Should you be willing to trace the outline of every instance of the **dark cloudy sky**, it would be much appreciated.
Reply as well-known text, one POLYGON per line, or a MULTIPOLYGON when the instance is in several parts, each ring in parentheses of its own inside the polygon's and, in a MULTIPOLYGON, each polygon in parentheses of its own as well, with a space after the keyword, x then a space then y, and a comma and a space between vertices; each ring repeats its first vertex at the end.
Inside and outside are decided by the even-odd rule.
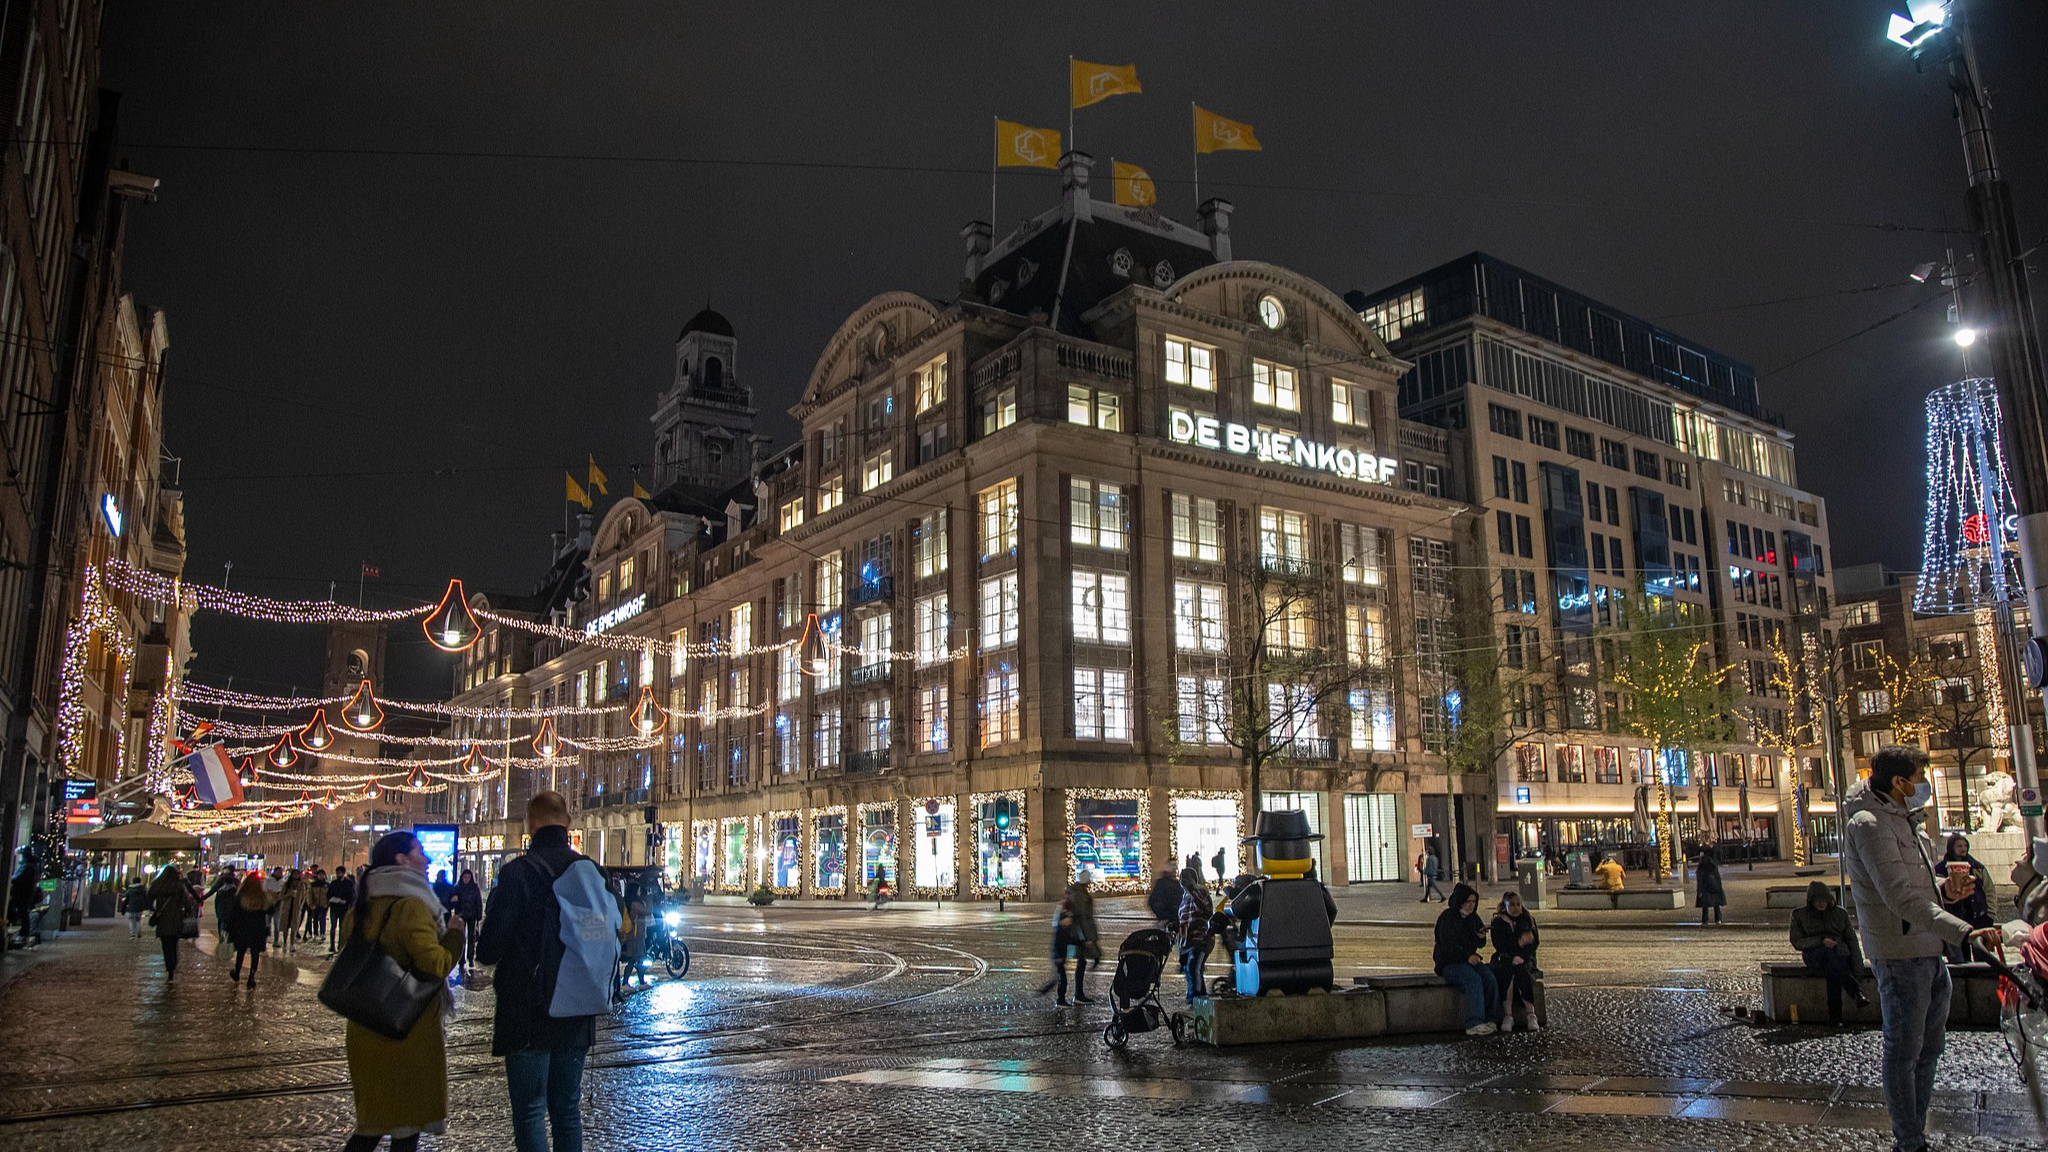
MULTIPOLYGON (((1254 124, 1266 151, 1211 157, 1202 191, 1233 199, 1236 254, 1296 268, 1338 290, 1378 287, 1477 247, 1749 361, 1797 435, 1802 482, 1830 499, 1837 559, 1918 566, 1922 395, 1960 372, 1937 305, 1822 353, 1824 347, 1926 297, 1903 273, 1941 255, 1941 235, 1863 226, 1960 227, 1963 168, 1945 87, 1883 38, 1884 0, 1850 2, 962 4, 412 2, 381 5, 123 0, 106 18, 105 84, 124 93, 122 136, 132 168, 163 178, 161 199, 134 216, 127 277, 139 300, 169 312, 169 437, 187 492, 192 577, 278 596, 352 595, 360 562, 382 566, 372 602, 432 599, 451 574, 478 588, 527 589, 562 521, 562 472, 594 452, 621 490, 652 448, 648 421, 681 321, 709 300, 737 326, 740 371, 780 442, 794 429, 786 415, 826 338, 853 307, 888 288, 951 297, 961 276, 959 226, 987 213, 990 116, 1063 126, 1066 57, 1136 63, 1147 92, 1081 111, 1078 146, 1145 165, 1170 212, 1190 216, 1188 101, 1254 124), (1876 284, 1886 290, 1764 307, 1737 307, 1876 284)), ((2048 236, 2044 4, 1977 0, 1980 53, 2024 230, 2048 236)), ((251 687, 309 686, 318 673, 317 632, 201 623, 196 676, 251 687)), ((1029 172, 1002 180, 1004 226, 1052 202, 1054 176, 1029 172)), ((427 692, 442 679, 408 628, 397 683, 427 692)))

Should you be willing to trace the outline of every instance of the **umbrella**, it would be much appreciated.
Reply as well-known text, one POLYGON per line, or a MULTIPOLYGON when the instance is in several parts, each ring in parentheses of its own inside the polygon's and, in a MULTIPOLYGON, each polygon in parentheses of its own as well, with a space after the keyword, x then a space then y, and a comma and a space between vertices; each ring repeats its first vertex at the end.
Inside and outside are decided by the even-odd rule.
POLYGON ((1639 785, 1636 790, 1633 818, 1636 842, 1640 844, 1648 844, 1651 834, 1651 825, 1649 791, 1649 785, 1639 785))
POLYGON ((1746 841, 1751 838, 1753 831, 1753 824, 1748 785, 1746 781, 1738 789, 1738 802, 1743 837, 1746 841))
POLYGON ((1714 845, 1719 839, 1713 793, 1713 785, 1708 781, 1703 779, 1698 786, 1698 812, 1700 824, 1700 840, 1703 845, 1714 845))
POLYGON ((200 848, 200 838, 149 821, 135 821, 69 837, 68 846, 75 849, 98 851, 188 851, 200 848))

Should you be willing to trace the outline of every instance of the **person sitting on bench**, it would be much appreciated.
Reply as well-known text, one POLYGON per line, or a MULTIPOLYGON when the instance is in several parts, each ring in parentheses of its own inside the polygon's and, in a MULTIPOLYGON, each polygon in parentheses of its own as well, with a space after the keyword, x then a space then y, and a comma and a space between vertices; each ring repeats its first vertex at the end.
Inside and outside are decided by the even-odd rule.
POLYGON ((1839 1026, 1843 1020, 1843 997, 1845 993, 1861 1008, 1870 1002, 1861 989, 1859 975, 1862 965, 1856 937, 1846 911, 1836 903, 1833 890, 1823 881, 1815 880, 1809 884, 1806 903, 1792 912, 1789 935, 1793 948, 1799 951, 1807 967, 1825 978, 1830 1023, 1839 1026))

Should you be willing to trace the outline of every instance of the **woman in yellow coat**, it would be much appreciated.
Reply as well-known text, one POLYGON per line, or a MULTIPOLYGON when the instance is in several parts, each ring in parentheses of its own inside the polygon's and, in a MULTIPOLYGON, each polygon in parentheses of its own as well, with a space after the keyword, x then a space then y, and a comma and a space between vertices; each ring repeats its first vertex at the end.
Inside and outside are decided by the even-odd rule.
MULTIPOLYGON (((444 1022, 446 992, 430 1005, 404 1040, 392 1040, 350 1021, 346 1026, 345 1046, 357 1121, 343 1152, 370 1152, 388 1135, 393 1152, 413 1152, 422 1133, 442 1133, 448 1109, 444 1022)), ((389 955, 418 975, 445 979, 458 957, 463 926, 459 917, 447 915, 426 879, 430 858, 411 832, 391 832, 376 843, 355 904, 341 924, 343 945, 354 933, 357 925, 389 955)))

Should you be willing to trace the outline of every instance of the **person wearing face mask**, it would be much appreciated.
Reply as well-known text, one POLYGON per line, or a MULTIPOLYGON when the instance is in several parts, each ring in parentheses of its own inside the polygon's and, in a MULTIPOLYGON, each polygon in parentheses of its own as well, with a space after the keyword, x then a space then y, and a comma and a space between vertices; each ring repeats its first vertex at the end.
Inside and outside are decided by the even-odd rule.
POLYGON ((1974 890, 1975 880, 1963 869, 1949 874, 1936 868, 1937 855, 1923 828, 1923 810, 1931 799, 1927 753, 1915 747, 1889 745, 1873 756, 1870 776, 1854 785, 1844 799, 1845 825, 1842 863, 1856 897, 1859 940, 1876 977, 1883 1021, 1883 1088, 1897 1152, 1919 1152, 1926 1147, 1925 1124, 1949 1014, 1952 988, 1944 957, 1945 946, 1971 942, 1992 948, 2000 937, 1997 929, 1978 929, 1942 908, 1962 900, 1974 890))

